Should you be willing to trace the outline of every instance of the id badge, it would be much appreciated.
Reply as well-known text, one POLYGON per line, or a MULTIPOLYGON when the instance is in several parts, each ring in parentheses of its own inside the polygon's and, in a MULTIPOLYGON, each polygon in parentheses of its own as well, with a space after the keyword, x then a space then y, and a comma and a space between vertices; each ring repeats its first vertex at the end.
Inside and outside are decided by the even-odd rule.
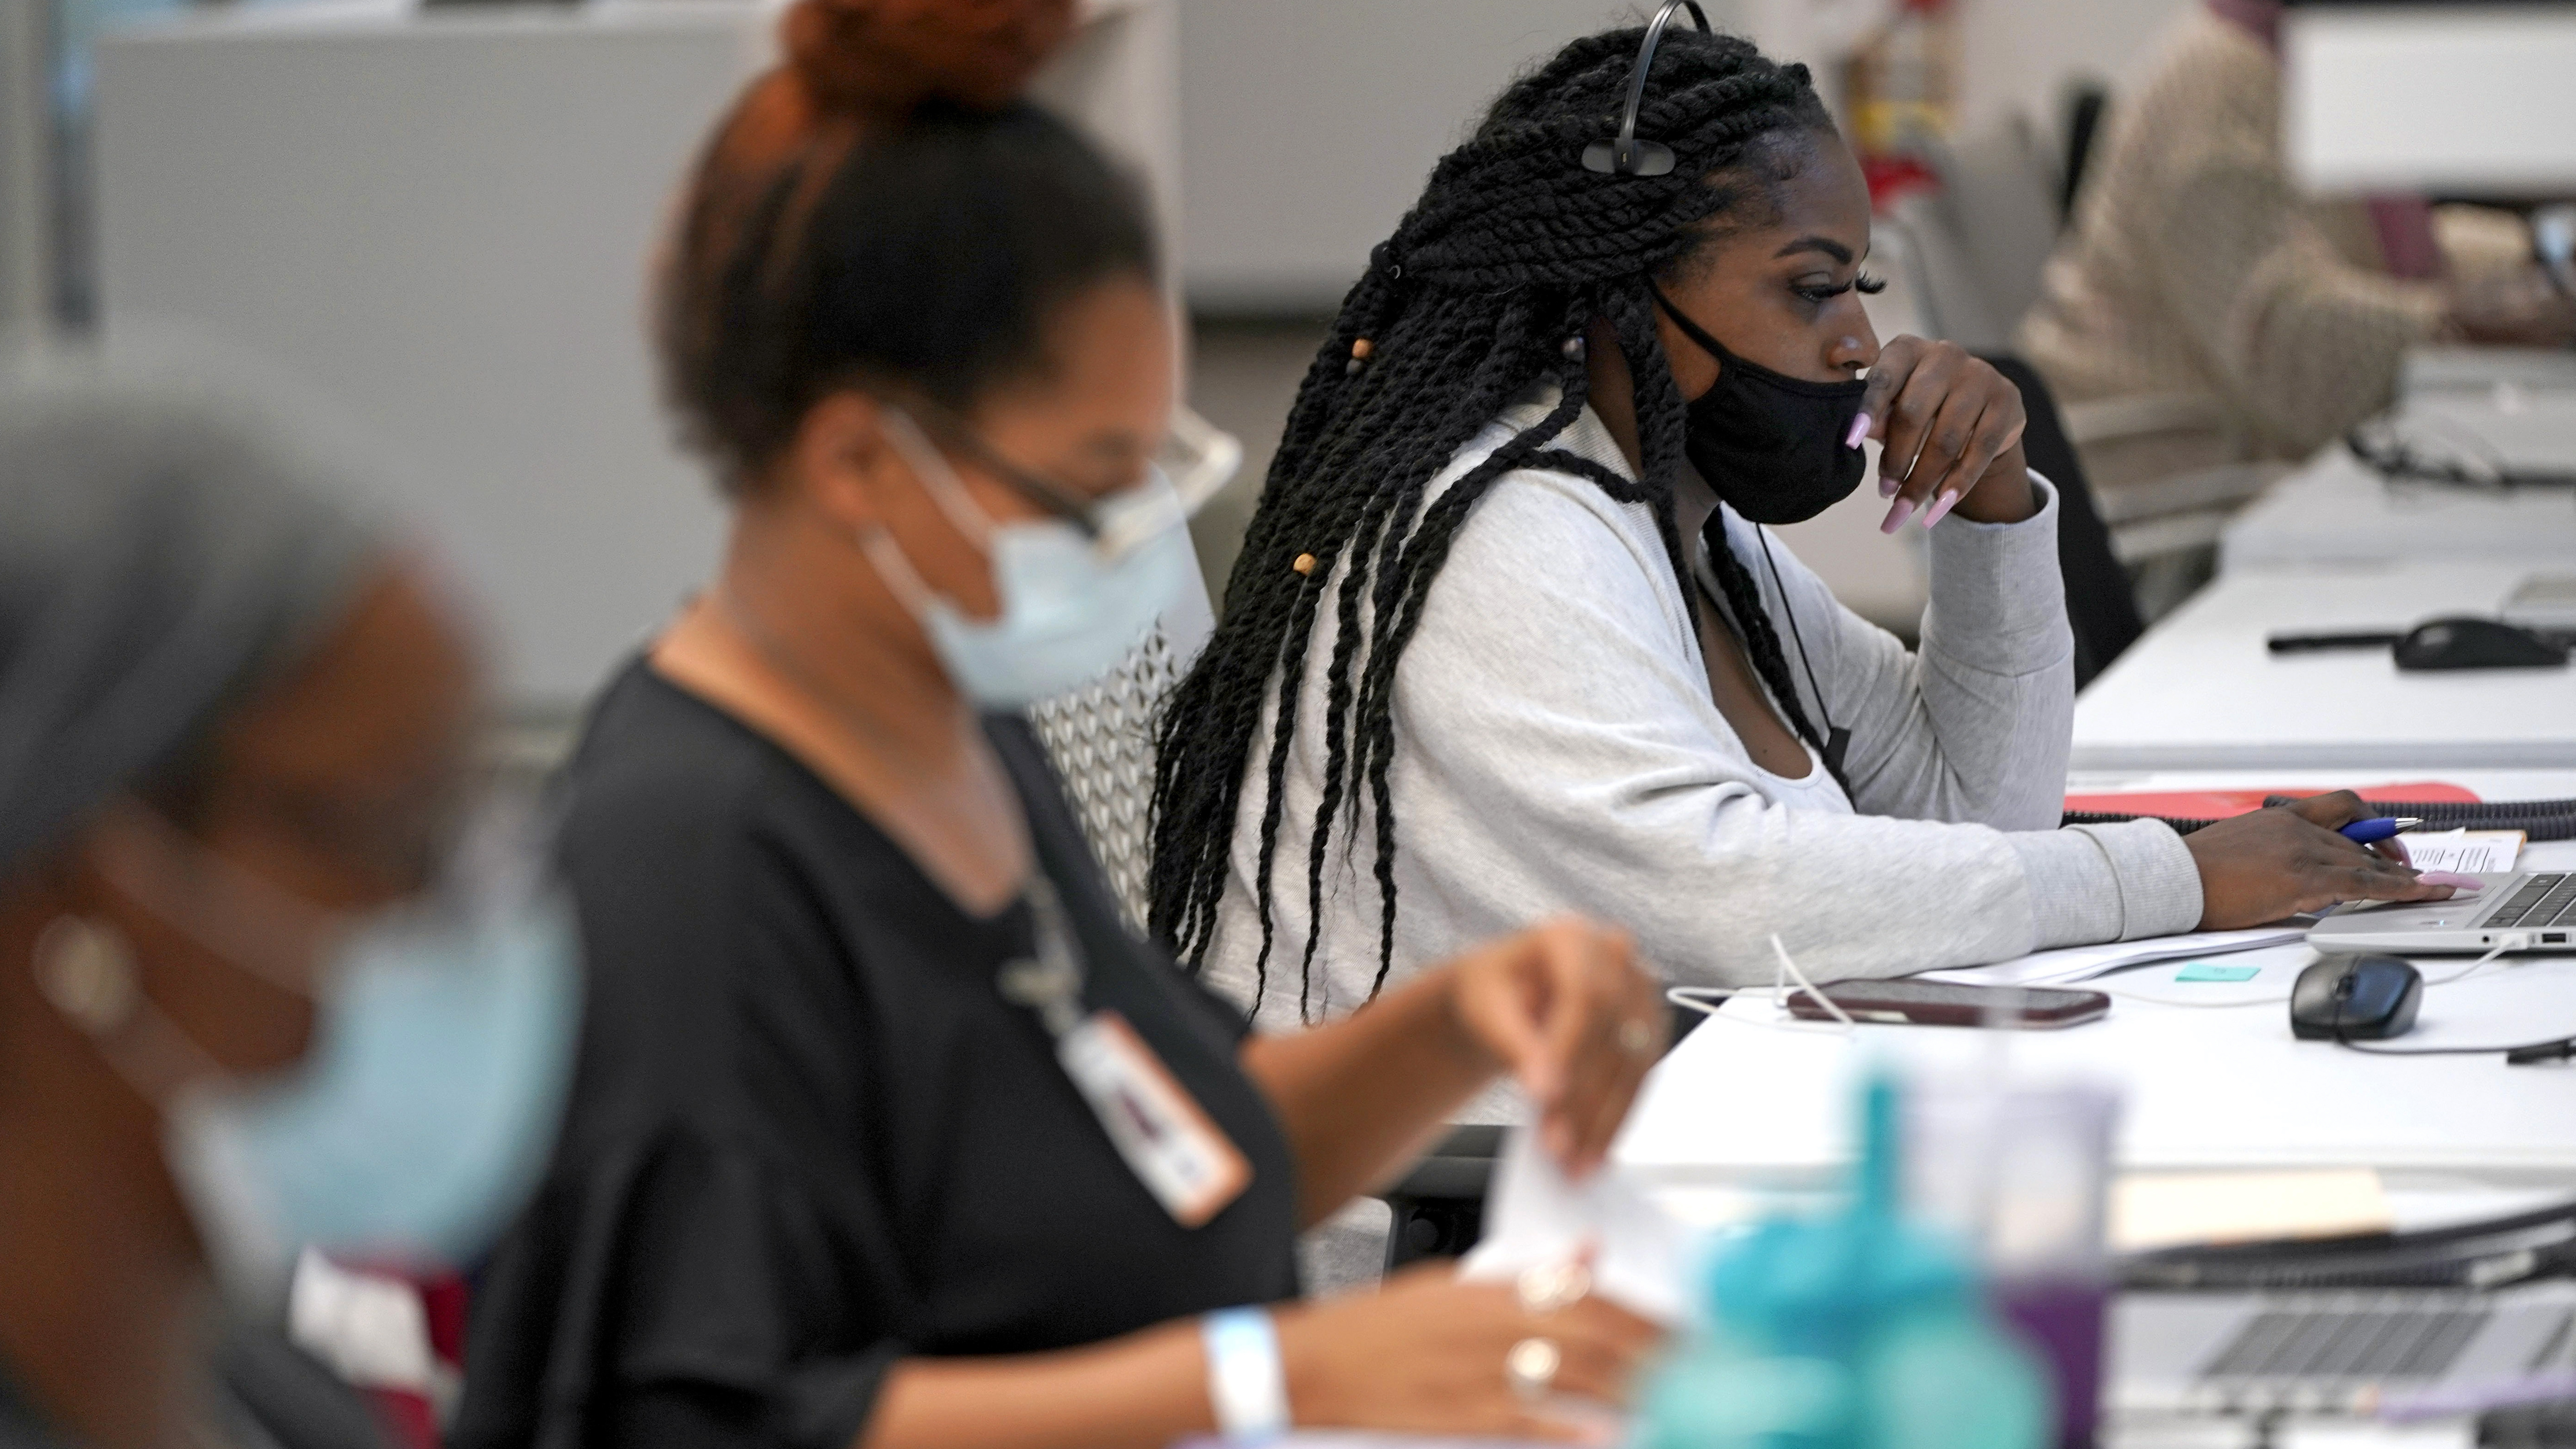
POLYGON ((1250 1168, 1243 1155, 1118 1012, 1095 1010, 1056 1039, 1061 1065, 1091 1107, 1128 1166, 1180 1226, 1196 1229, 1240 1195, 1251 1179, 1250 1168))

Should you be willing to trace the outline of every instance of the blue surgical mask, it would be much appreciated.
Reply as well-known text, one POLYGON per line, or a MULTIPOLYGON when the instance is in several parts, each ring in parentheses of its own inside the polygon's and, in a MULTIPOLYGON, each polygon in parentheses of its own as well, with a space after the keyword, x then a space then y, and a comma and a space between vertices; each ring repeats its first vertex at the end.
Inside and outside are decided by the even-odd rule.
POLYGON ((947 462, 908 419, 888 408, 888 434, 950 520, 986 551, 1001 607, 995 619, 976 621, 930 589, 884 529, 871 530, 859 539, 869 559, 922 625, 954 684, 980 705, 1017 710, 1090 683, 1125 659, 1193 581, 1185 507, 1159 468, 1137 487, 1098 506, 1110 526, 1097 541, 1063 520, 997 523, 974 501, 947 462))
MULTIPOLYGON (((208 1072, 202 1051, 184 1085, 161 1095, 167 1160, 225 1285, 250 1306, 274 1305, 298 1253, 306 1247, 422 1265, 458 1265, 492 1241, 537 1179, 553 1141, 570 1076, 579 1012, 577 936, 568 902, 534 871, 535 847, 498 843, 499 828, 469 838, 468 857, 436 899, 353 922, 336 918, 234 868, 153 819, 142 849, 102 863, 122 891, 248 973, 302 991, 275 963, 274 943, 299 937, 324 943, 324 964, 312 975, 317 1029, 305 1058, 281 1075, 246 1080, 208 1072), (190 855, 186 868, 233 896, 216 920, 204 909, 210 890, 174 891, 166 862, 190 855)), ((162 1043, 186 1040, 164 1016, 153 1029, 162 1043)))

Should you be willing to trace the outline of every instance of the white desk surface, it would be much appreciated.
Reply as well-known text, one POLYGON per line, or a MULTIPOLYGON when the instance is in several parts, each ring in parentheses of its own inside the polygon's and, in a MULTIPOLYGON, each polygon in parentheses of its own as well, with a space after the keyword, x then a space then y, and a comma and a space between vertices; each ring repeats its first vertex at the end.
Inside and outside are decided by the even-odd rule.
MULTIPOLYGON (((2496 494, 2432 483, 2386 481, 2359 463, 2339 441, 2274 486, 2230 521, 2220 541, 2220 572, 2281 564, 2477 558, 2564 564, 2576 559, 2576 489, 2549 486, 2496 494)), ((2466 451, 2445 445, 2461 439, 2480 439, 2505 458, 2528 467, 2576 468, 2576 391, 2530 389, 2494 393, 2441 391, 2409 399, 2398 428, 2428 451, 2466 451)))
POLYGON ((2338 448, 2276 484, 2229 522, 2219 542, 2222 575, 2249 568, 2318 562, 2394 562, 2412 559, 2484 558, 2564 565, 2576 556, 2576 488, 2533 488, 2499 495, 2424 483, 2388 483, 2338 448))
MULTIPOLYGON (((1861 1026, 1856 1032, 1778 1028, 1768 997, 1741 996, 1691 1033, 1654 1072, 1613 1152, 1618 1162, 1658 1187, 1802 1188, 1827 1180, 1848 1160, 1855 1068, 1880 1058, 1927 1071, 1983 1071, 2001 1043, 2014 1075, 2109 1080, 2126 1095, 2117 1160, 2130 1171, 2369 1166, 2393 1173, 2465 1178, 2493 1187, 2576 1185, 2576 1066, 2506 1067, 2498 1056, 2384 1058, 2291 1037, 2281 999, 2313 953, 2293 945, 2226 958, 2263 969, 2245 984, 2175 984, 2179 962, 2136 968, 2094 985, 2161 999, 2249 1004, 2199 1008, 2119 998, 2106 1019, 2064 1031, 1999 1034, 1953 1029, 1861 1026)), ((2429 986, 2417 1029, 2392 1046, 2516 1044, 2576 1031, 2576 955, 2501 959, 2456 984, 2429 986)), ((2576 841, 2528 847, 2525 867, 2576 869, 2576 841)), ((2429 983, 2466 969, 2474 957, 2421 957, 2429 983)))
MULTIPOLYGON (((2234 768, 2364 770, 2403 779, 2423 770, 2576 768, 2576 668, 2400 673, 2385 651, 2342 651, 2275 657, 2264 643, 2271 632, 2403 628, 2432 615, 2494 612, 2529 568, 2509 563, 2464 562, 2264 569, 2226 574, 2155 626, 2077 699, 2071 767, 2077 771, 2234 768)), ((2576 561, 2574 542, 2560 566, 2576 561)))

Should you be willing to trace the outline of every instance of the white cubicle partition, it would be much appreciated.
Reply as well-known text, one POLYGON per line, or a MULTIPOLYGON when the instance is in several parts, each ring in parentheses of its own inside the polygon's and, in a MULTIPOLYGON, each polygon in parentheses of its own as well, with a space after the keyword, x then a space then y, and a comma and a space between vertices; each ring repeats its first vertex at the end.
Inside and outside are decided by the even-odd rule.
POLYGON ((2287 12, 2282 29, 2285 149, 2294 175, 2319 192, 2350 193, 2376 190, 2554 196, 2576 187, 2576 5, 2526 3, 2501 5, 2307 6, 2287 12))
MULTIPOLYGON (((110 330, 131 319, 178 320, 269 356, 329 394, 398 457, 399 507, 420 522, 494 616, 510 703, 539 719, 567 711, 710 570, 722 522, 703 470, 678 452, 659 408, 644 332, 647 262, 675 185, 719 111, 772 51, 767 6, 621 0, 588 6, 217 12, 101 46, 98 148, 102 291, 110 330)), ((1151 177, 1169 216, 1177 168, 1175 51, 1168 0, 1087 6, 1087 29, 1042 83, 1151 177)))

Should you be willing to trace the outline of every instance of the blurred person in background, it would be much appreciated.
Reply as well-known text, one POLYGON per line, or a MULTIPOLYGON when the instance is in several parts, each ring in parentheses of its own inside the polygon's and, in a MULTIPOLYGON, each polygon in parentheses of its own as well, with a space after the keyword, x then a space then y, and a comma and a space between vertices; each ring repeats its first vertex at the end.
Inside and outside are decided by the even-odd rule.
POLYGON ((670 400, 733 510, 719 576, 594 702, 565 779, 564 859, 594 973, 578 1086, 553 1170, 483 1283, 469 1333, 462 1449, 788 1444, 814 1449, 1161 1444, 1196 1433, 1341 1425, 1560 1438, 1579 1432, 1548 1399, 1618 1402, 1655 1331, 1601 1298, 1458 1281, 1444 1265, 1401 1277, 1380 1293, 1298 1304, 1294 1234, 1403 1170, 1458 1105, 1506 1072, 1535 1100, 1544 1143, 1573 1172, 1597 1165, 1665 1036, 1662 1002, 1617 932, 1565 921, 1458 954, 1358 1018, 1301 1036, 1247 1039, 1242 1018, 1126 929, 1021 709, 1108 671, 1189 583, 1186 512, 1222 473, 1156 464, 1175 405, 1175 344, 1142 198, 1084 140, 1036 109, 995 104, 993 67, 890 118, 863 6, 805 2, 784 18, 788 64, 755 83, 711 139, 682 199, 660 282, 659 339, 670 400))
POLYGON ((2281 152, 2280 0, 2209 0, 2183 17, 2151 79, 2119 105, 2105 153, 2087 181, 2075 224, 2046 270, 2042 296, 2020 328, 2020 345, 2064 402, 2152 396, 2197 401, 2209 422, 2086 452, 2087 472, 2109 489, 2234 460, 2301 459, 2393 402, 2405 349, 2433 341, 2555 346, 2576 338, 2576 309, 2535 263, 2527 228, 2512 214, 2464 207, 2429 208, 2420 196, 2322 200, 2300 192, 2281 152))
POLYGON ((457 1261, 489 1238, 541 1161, 569 1064, 576 996, 568 918, 492 870, 451 867, 467 831, 478 672, 464 635, 418 566, 347 499, 361 472, 271 407, 197 385, 209 367, 44 353, 0 370, 0 1016, 0 1445, 284 1449, 374 1442, 368 1410, 275 1334, 295 1253, 312 1245, 408 1259, 457 1261))

